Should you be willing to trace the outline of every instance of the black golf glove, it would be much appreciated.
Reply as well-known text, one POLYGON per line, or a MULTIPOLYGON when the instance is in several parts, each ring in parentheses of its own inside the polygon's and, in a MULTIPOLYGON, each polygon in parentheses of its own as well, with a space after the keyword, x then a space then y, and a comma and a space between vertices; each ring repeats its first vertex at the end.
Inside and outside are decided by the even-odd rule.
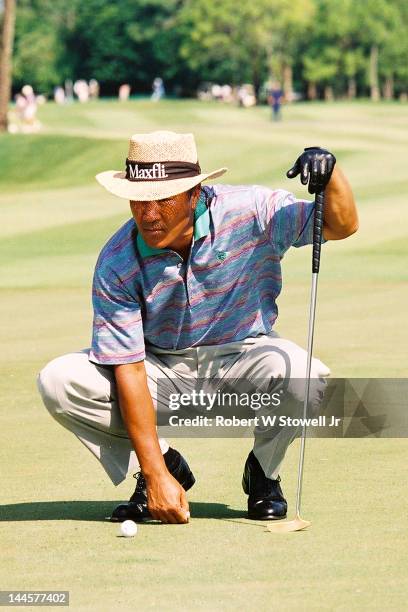
POLYGON ((319 147, 309 147, 304 149, 304 152, 300 155, 291 169, 287 171, 287 177, 291 179, 300 174, 301 183, 304 185, 308 184, 308 192, 311 194, 318 192, 316 191, 324 190, 331 177, 336 161, 335 156, 328 151, 319 147))

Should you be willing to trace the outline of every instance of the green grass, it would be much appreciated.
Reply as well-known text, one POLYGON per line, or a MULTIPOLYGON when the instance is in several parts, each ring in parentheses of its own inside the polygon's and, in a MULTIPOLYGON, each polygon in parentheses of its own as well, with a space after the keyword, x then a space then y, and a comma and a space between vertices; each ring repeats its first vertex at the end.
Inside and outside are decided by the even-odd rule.
MULTIPOLYGON (((0 138, 0 309, 2 426, 0 432, 0 455, 3 479, 0 511, 1 589, 70 589, 73 610, 157 609, 162 610, 342 610, 404 609, 406 600, 405 466, 407 459, 406 440, 309 440, 307 447, 303 514, 314 523, 308 531, 281 537, 266 533, 264 524, 245 520, 245 498, 239 486, 242 468, 251 440, 174 440, 192 464, 198 481, 190 493, 192 520, 188 526, 142 525, 135 540, 117 538, 118 528, 103 520, 119 500, 127 498, 134 483, 131 479, 114 489, 98 465, 76 439, 51 420, 43 408, 35 386, 35 374, 52 357, 90 345, 91 324, 90 286, 94 264, 101 246, 129 215, 127 203, 104 192, 92 178, 98 171, 122 168, 130 133, 161 128, 195 132, 202 168, 230 167, 224 182, 257 183, 289 189, 304 197, 302 185, 286 180, 284 173, 301 148, 314 143, 334 150, 354 189, 360 212, 360 231, 346 241, 332 242, 323 247, 314 353, 331 367, 334 376, 406 377, 408 275, 407 270, 407 210, 408 116, 404 104, 299 104, 284 110, 284 122, 272 124, 267 108, 246 110, 210 103, 176 101, 154 104, 145 99, 121 104, 111 101, 59 108, 51 103, 40 109, 43 131, 36 135, 5 135, 0 138)), ((284 287, 280 300, 279 333, 305 346, 310 278, 310 247, 290 251, 284 259, 284 287)), ((292 516, 296 481, 297 445, 290 448, 282 477, 292 516)))
POLYGON ((121 159, 122 148, 119 142, 113 142, 109 140, 97 140, 90 138, 43 135, 39 136, 31 135, 8 135, 2 137, 2 144, 0 156, 0 165, 2 169, 2 189, 13 192, 17 183, 20 191, 40 190, 54 188, 69 188, 75 185, 88 185, 95 174, 100 171, 101 165, 116 163, 121 159))

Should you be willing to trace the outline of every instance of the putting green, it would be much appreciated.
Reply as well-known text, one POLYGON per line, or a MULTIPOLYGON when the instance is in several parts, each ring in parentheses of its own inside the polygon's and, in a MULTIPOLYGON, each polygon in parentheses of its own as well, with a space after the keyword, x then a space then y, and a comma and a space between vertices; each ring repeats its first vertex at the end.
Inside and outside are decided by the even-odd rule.
MULTIPOLYGON (((239 483, 250 440, 173 440, 193 466, 198 482, 190 493, 192 520, 188 526, 142 525, 135 539, 118 538, 118 526, 103 521, 117 502, 128 497, 134 482, 131 478, 115 489, 86 449, 47 415, 35 388, 35 374, 51 357, 89 345, 91 325, 90 282, 99 248, 129 215, 126 203, 104 192, 92 178, 99 170, 122 167, 129 134, 159 128, 195 132, 202 168, 230 167, 224 180, 233 183, 256 183, 286 188, 304 197, 303 188, 283 175, 302 146, 317 144, 333 149, 355 190, 360 212, 360 231, 349 239, 323 246, 314 353, 330 366, 334 376, 398 377, 406 375, 407 323, 407 209, 408 117, 405 106, 397 104, 299 104, 285 110, 283 123, 271 123, 268 108, 244 110, 218 104, 178 101, 155 104, 142 100, 123 104, 106 101, 60 108, 50 104, 40 109, 44 130, 38 135, 2 135, 0 151, 0 291, 2 426, 0 432, 0 455, 3 474, 0 513, 1 589, 70 589, 72 609, 233 610, 341 610, 404 609, 407 595, 405 554, 407 542, 405 509, 407 448, 405 440, 313 440, 307 441, 303 514, 313 525, 307 531, 284 535, 267 533, 264 524, 245 520, 245 499, 239 483)), ((290 251, 285 260, 278 332, 305 346, 310 282, 310 247, 290 251)), ((281 476, 293 517, 298 447, 292 446, 281 476)))

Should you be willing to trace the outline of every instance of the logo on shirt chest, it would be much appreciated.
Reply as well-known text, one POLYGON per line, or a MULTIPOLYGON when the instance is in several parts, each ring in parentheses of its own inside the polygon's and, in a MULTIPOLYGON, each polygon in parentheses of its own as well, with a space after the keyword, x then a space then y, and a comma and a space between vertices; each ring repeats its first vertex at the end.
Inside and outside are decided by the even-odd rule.
POLYGON ((221 262, 225 260, 228 256, 228 252, 220 250, 216 251, 216 256, 217 260, 221 261, 221 262))

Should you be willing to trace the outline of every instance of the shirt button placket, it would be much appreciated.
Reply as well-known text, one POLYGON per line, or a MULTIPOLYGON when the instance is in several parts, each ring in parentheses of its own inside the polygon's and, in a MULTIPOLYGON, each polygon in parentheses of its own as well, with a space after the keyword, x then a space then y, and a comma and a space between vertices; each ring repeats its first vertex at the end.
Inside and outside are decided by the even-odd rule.
POLYGON ((193 282, 187 271, 186 278, 186 285, 185 283, 186 288, 186 292, 187 296, 188 304, 191 305, 191 298, 193 295, 193 282))

